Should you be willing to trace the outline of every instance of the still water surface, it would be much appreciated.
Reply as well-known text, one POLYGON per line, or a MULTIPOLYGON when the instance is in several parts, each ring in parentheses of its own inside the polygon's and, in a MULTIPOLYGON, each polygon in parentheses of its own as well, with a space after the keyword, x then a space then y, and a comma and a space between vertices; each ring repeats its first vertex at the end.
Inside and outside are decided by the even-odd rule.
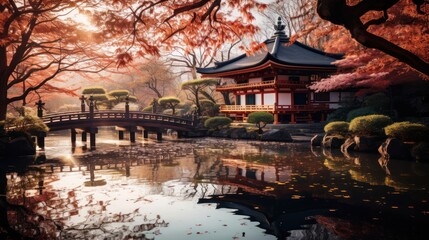
POLYGON ((324 152, 320 149, 311 149, 308 144, 268 143, 214 139, 210 138, 190 140, 171 139, 161 142, 141 141, 131 146, 127 140, 117 141, 114 131, 104 130, 97 135, 97 150, 90 152, 80 142, 73 148, 66 132, 48 136, 44 155, 36 159, 41 165, 19 166, 2 164, 1 168, 2 188, 7 184, 6 199, 2 197, 1 212, 2 228, 0 238, 11 238, 20 235, 42 239, 239 239, 424 239, 429 221, 429 164, 400 161, 384 161, 376 155, 359 155, 346 157, 339 153, 324 152))

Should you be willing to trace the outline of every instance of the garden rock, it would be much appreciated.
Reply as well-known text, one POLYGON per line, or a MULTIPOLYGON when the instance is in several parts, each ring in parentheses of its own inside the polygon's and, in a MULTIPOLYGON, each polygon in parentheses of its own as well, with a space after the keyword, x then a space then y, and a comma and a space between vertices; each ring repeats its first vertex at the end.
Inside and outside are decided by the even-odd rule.
POLYGON ((345 140, 344 138, 340 136, 326 135, 323 138, 322 142, 322 146, 325 148, 331 148, 338 149, 340 148, 343 143, 344 145, 345 140))
POLYGON ((230 134, 232 130, 228 128, 223 128, 225 129, 222 129, 218 131, 216 131, 212 133, 212 137, 227 138, 231 137, 230 136, 230 134))
POLYGON ((323 138, 323 135, 320 135, 318 134, 314 136, 311 140, 311 146, 321 146, 323 138))
POLYGON ((292 142, 293 140, 290 134, 287 130, 281 129, 272 129, 262 134, 261 139, 263 141, 270 141, 287 142, 292 142))
POLYGON ((355 135, 354 140, 356 144, 356 150, 360 152, 377 152, 379 147, 385 140, 384 138, 369 136, 356 136, 355 135))
POLYGON ((230 132, 230 137, 233 139, 247 139, 247 132, 245 128, 233 128, 230 132))
POLYGON ((382 143, 378 150, 381 155, 385 158, 394 159, 410 159, 411 157, 411 153, 409 147, 406 145, 401 141, 395 138, 389 138, 384 142, 382 143))

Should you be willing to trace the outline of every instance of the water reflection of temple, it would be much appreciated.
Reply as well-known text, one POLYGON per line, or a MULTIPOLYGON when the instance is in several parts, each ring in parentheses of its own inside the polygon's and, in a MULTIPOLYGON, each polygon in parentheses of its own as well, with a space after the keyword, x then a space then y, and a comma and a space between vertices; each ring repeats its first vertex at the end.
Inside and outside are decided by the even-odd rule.
MULTIPOLYGON (((416 171, 413 166, 425 168, 429 166, 419 166, 405 162, 380 163, 376 158, 364 155, 348 159, 342 155, 326 154, 318 154, 314 155, 302 154, 297 149, 291 149, 290 154, 280 155, 272 155, 263 152, 245 155, 237 151, 225 153, 217 173, 217 179, 220 184, 233 186, 237 188, 237 192, 226 194, 216 194, 200 199, 198 203, 216 203, 218 208, 234 209, 236 214, 249 217, 253 221, 258 222, 260 227, 281 239, 294 236, 301 239, 338 239, 338 236, 345 238, 363 238, 357 232, 365 232, 369 236, 382 238, 386 236, 408 234, 408 229, 429 221, 424 213, 429 204, 420 202, 414 194, 428 194, 423 186, 427 186, 428 174, 416 171), (380 231, 383 227, 391 229, 395 234, 380 231), (402 224, 405 218, 410 224, 406 226, 402 224), (334 229, 347 227, 339 232, 334 229), (406 191, 399 194, 398 190, 406 191)), ((414 236, 418 236, 423 232, 413 232, 414 236)))
POLYGON ((290 181, 292 172, 291 166, 269 165, 251 163, 244 160, 223 158, 222 161, 222 166, 218 174, 218 181, 222 184, 232 185, 244 189, 248 192, 259 194, 272 196, 269 186, 275 186, 279 183, 290 181))

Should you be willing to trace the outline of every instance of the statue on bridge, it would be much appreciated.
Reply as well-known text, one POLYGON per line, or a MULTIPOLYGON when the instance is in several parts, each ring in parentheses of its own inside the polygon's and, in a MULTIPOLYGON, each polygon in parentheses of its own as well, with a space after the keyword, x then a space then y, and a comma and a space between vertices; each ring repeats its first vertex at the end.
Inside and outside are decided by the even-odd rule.
POLYGON ((81 101, 81 112, 85 112, 85 105, 86 105, 85 101, 87 98, 83 95, 82 94, 81 98, 79 98, 81 101))
POLYGON ((40 118, 44 117, 43 116, 43 108, 45 107, 42 107, 46 104, 43 102, 42 101, 40 97, 38 101, 35 105, 37 106, 37 116, 40 118))

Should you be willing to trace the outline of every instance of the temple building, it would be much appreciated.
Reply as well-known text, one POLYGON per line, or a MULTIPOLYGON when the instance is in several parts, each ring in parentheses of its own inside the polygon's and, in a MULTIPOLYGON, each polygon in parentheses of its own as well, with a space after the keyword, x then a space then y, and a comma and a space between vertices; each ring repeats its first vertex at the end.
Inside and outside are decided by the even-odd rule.
POLYGON ((218 92, 231 92, 235 97, 235 105, 221 105, 220 112, 237 120, 245 121, 250 113, 257 111, 265 111, 274 114, 274 123, 320 122, 324 121, 328 113, 338 107, 343 100, 353 96, 353 92, 326 92, 316 93, 308 87, 312 83, 337 72, 337 67, 332 63, 342 58, 342 54, 331 54, 318 50, 296 41, 292 43, 284 31, 285 27, 279 17, 278 23, 274 27, 276 31, 272 37, 264 42, 265 47, 251 55, 244 54, 224 62, 216 62, 214 67, 204 68, 198 68, 197 72, 204 77, 217 77, 222 78, 222 82, 227 83, 217 87, 218 92))

